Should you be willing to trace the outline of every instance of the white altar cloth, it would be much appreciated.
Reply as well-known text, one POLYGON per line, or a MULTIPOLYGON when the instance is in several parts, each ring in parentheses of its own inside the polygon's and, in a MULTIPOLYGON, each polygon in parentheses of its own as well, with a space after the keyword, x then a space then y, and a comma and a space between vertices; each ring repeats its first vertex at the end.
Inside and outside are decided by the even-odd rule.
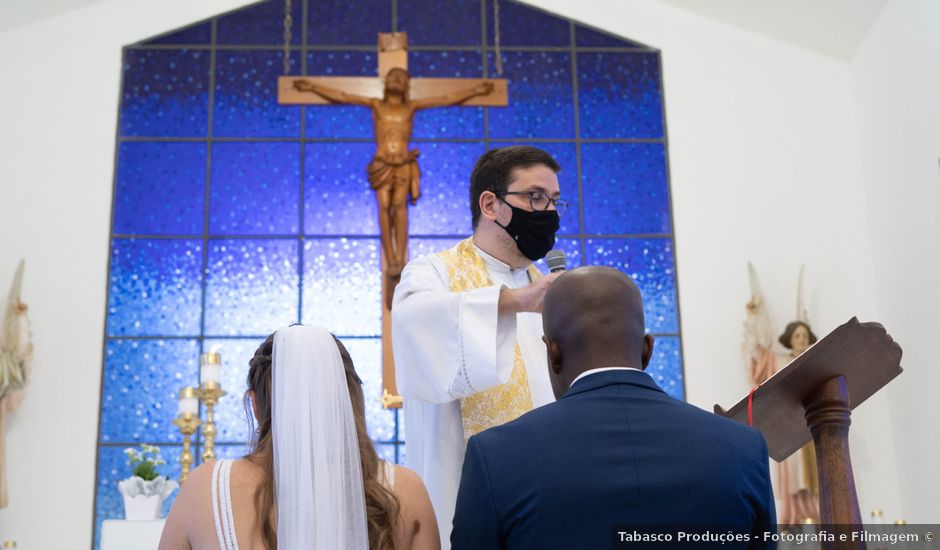
POLYGON ((100 550, 157 550, 166 519, 158 520, 103 520, 102 525, 100 544, 100 550))

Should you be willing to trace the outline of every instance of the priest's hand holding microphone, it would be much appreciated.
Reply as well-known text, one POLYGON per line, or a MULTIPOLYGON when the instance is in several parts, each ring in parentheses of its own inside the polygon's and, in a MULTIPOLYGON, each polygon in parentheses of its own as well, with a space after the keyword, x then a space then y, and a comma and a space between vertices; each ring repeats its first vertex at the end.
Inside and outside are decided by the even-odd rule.
POLYGON ((544 257, 551 273, 538 279, 523 287, 511 289, 504 286, 500 291, 499 304, 499 314, 526 312, 541 313, 545 294, 553 281, 566 271, 566 256, 564 252, 554 248, 544 257))

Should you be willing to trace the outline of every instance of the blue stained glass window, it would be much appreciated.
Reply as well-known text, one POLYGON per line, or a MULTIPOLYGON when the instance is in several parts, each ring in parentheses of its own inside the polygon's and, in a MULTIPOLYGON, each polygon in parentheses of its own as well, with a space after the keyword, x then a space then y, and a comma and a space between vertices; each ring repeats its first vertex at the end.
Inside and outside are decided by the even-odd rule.
MULTIPOLYGON (((455 238, 409 238, 409 258, 413 260, 430 254, 437 253, 452 247, 465 237, 459 237, 455 238)), ((468 238, 471 234, 467 233, 468 238)))
POLYGON ((409 232, 413 235, 469 235, 472 231, 469 204, 469 179, 476 160, 484 151, 482 142, 458 143, 435 143, 418 143, 421 153, 419 160, 421 171, 421 197, 416 206, 410 208, 409 232))
POLYGON ((203 225, 206 157, 206 145, 201 143, 135 142, 124 142, 119 145, 113 231, 118 234, 201 234, 203 225))
MULTIPOLYGON (((554 138, 572 138, 574 134, 574 113, 570 53, 562 52, 503 51, 505 78, 509 80, 509 105, 505 107, 489 107, 490 136, 494 138, 517 138, 521 137, 554 138)), ((489 67, 493 67, 493 59, 490 53, 489 67)))
POLYGON ((212 149, 213 160, 211 170, 210 224, 209 229, 211 234, 295 234, 299 232, 300 143, 251 143, 214 143, 212 149))
POLYGON ((312 45, 368 45, 377 46, 377 34, 383 32, 391 32, 392 28, 391 2, 384 0, 359 0, 353 3, 346 0, 318 0, 308 4, 308 43, 312 45))
MULTIPOLYGON (((502 46, 570 46, 570 22, 537 9, 514 2, 500 1, 500 40, 502 46)), ((491 46, 494 42, 495 32, 495 20, 492 0, 487 0, 488 40, 491 46)))
MULTIPOLYGON (((300 106, 279 105, 277 101, 277 81, 283 70, 281 54, 276 51, 219 50, 217 54, 213 122, 213 134, 218 137, 300 137, 300 106)), ((292 74, 298 74, 299 60, 294 55, 291 59, 292 74)))
POLYGON ((622 234, 671 233, 671 226, 664 145, 656 143, 582 143, 582 171, 585 211, 591 213, 585 220, 585 232, 597 234, 622 234))
POLYGON ((371 143, 314 143, 306 145, 305 165, 304 230, 305 234, 336 235, 379 235, 378 212, 375 193, 371 188, 366 176, 366 168, 374 153, 375 146, 371 143))
MULTIPOLYGON (((268 1, 252 5, 240 10, 219 17, 217 24, 217 44, 244 44, 263 45, 267 44, 284 45, 284 2, 276 1, 268 1)), ((302 2, 293 2, 291 12, 293 23, 291 30, 292 36, 291 44, 296 45, 301 44, 302 32, 302 2)))
POLYGON ((672 240, 667 238, 654 239, 589 239, 585 242, 586 258, 585 263, 589 265, 604 265, 614 267, 629 275, 641 290, 644 302, 644 312, 647 331, 654 333, 678 333, 678 325, 675 271, 672 244, 672 240))
MULTIPOLYGON (((236 444, 216 444, 215 449, 216 459, 240 459, 247 455, 250 449, 248 443, 238 443, 236 444)), ((201 459, 197 462, 201 463, 201 459)))
POLYGON ((378 238, 342 239, 309 239, 304 242, 303 323, 322 325, 339 335, 372 336, 381 335, 381 292, 380 243, 378 238))
POLYGON ((176 44, 197 45, 208 44, 211 40, 211 22, 206 22, 188 27, 145 42, 146 44, 150 45, 163 44, 161 45, 176 44))
POLYGON ((382 394, 381 340, 377 338, 360 339, 352 338, 343 338, 342 342, 349 352, 355 366, 357 373, 364 383, 362 387, 366 409, 367 427, 370 438, 376 441, 393 441, 395 437, 395 411, 390 409, 383 409, 379 400, 382 394))
MULTIPOLYGON (((401 444, 398 447, 398 464, 407 464, 407 446, 403 439, 401 444)), ((404 422, 400 421, 398 426, 404 426, 404 422)))
POLYGON ((177 412, 179 388, 198 383, 198 340, 180 339, 176 340, 112 340, 106 343, 102 395, 100 441, 105 442, 127 443, 132 442, 180 442, 179 430, 171 423, 177 412))
POLYGON ((662 102, 660 90, 660 65, 658 53, 592 53, 584 52, 577 55, 581 138, 660 138, 664 137, 662 102))
MULTIPOLYGON (((581 233, 579 200, 578 195, 578 172, 576 148, 575 143, 565 143, 549 142, 530 144, 548 152, 559 163, 561 170, 557 175, 562 198, 569 203, 567 212, 561 217, 559 235, 581 233)), ((519 143, 502 142, 490 142, 490 149, 507 146, 519 145, 519 143)))
POLYGON ((632 41, 609 34, 591 29, 577 24, 575 28, 577 46, 582 47, 609 47, 632 48, 638 48, 649 49, 640 44, 632 41))
POLYGON ((397 9, 399 30, 407 32, 410 45, 479 45, 481 41, 481 3, 477 0, 398 0, 397 9), (442 25, 442 21, 460 22, 455 25, 442 25))
MULTIPOLYGON (((255 351, 268 334, 264 333, 255 338, 237 339, 206 339, 203 345, 205 351, 216 350, 222 357, 222 371, 221 386, 228 393, 220 399, 215 409, 215 416, 218 430, 216 442, 222 444, 231 443, 241 447, 242 454, 244 454, 244 447, 250 441, 252 434, 243 399, 247 386, 247 378, 249 363, 255 351)), ((268 332, 274 332, 278 327, 274 327, 268 332)), ((197 378, 194 384, 199 384, 197 378)))
MULTIPOLYGON (((131 471, 124 453, 124 446, 99 446, 98 451, 98 469, 96 489, 95 516, 95 549, 99 545, 101 521, 108 519, 124 519, 124 508, 123 497, 118 488, 118 482, 131 476, 131 471)), ((181 445, 161 446, 161 454, 167 464, 159 467, 157 471, 171 479, 178 480, 180 473, 178 458, 181 451, 181 445)), ((163 504, 162 516, 165 517, 179 492, 178 490, 172 493, 163 504)))
POLYGON ((294 239, 229 239, 209 242, 206 293, 205 333, 209 335, 266 335, 280 327, 296 322, 298 315, 298 241, 294 239))
POLYGON ((202 241, 185 240, 116 239, 112 241, 108 310, 107 333, 111 336, 170 335, 198 335, 201 310, 201 288, 202 241))
POLYGON ((679 338, 675 336, 660 336, 655 338, 653 354, 649 365, 645 370, 656 382, 660 387, 673 397, 680 400, 685 400, 682 362, 679 338))
POLYGON ((120 124, 120 134, 125 136, 205 136, 208 124, 209 51, 194 50, 144 50, 126 49, 124 60, 123 87, 120 124))
MULTIPOLYGON (((451 137, 468 138, 483 137, 483 107, 454 106, 428 109, 417 112, 415 116, 413 138, 436 138, 451 137)), ((409 73, 414 77, 482 78, 483 72, 481 51, 473 51, 418 51, 409 53, 409 73)), ((467 82, 468 89, 475 84, 467 82)))
MULTIPOLYGON (((306 108, 306 134, 312 137, 329 138, 372 138, 374 133, 370 108, 362 106, 325 105, 311 105, 306 108)), ((352 76, 377 77, 377 58, 375 52, 353 51, 316 51, 308 54, 308 63, 307 74, 313 76, 352 76)))

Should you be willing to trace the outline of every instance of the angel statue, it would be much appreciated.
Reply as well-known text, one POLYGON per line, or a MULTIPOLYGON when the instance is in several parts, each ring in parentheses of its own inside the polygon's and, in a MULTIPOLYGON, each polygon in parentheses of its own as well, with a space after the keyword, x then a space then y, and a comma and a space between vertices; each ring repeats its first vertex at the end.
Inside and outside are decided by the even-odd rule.
POLYGON ((25 386, 29 377, 33 349, 30 325, 27 315, 28 306, 21 301, 21 292, 24 263, 22 260, 17 268, 8 298, 2 333, 0 333, 0 510, 8 505, 7 496, 5 453, 5 431, 6 417, 15 410, 22 400, 25 386))
MULTIPOLYGON (((809 348, 818 339, 811 330, 803 303, 803 268, 801 267, 798 284, 796 320, 788 324, 776 341, 781 347, 774 347, 774 336, 765 301, 754 266, 748 262, 751 298, 746 307, 747 314, 744 329, 744 340, 742 349, 748 369, 750 381, 753 386, 760 385, 809 348)), ((772 469, 779 524, 819 523, 819 519, 818 486, 815 449, 813 443, 809 443, 772 469)))

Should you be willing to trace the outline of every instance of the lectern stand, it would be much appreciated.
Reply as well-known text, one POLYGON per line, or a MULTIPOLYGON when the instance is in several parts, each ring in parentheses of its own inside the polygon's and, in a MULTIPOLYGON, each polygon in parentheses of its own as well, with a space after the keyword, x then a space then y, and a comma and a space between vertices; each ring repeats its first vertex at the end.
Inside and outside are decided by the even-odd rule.
POLYGON ((767 442, 770 456, 780 463, 812 439, 815 444, 819 482, 820 516, 822 524, 862 525, 852 469, 848 440, 851 411, 901 373, 901 349, 879 323, 860 323, 855 317, 819 341, 726 412, 715 404, 716 413, 753 426, 763 434, 767 442))

